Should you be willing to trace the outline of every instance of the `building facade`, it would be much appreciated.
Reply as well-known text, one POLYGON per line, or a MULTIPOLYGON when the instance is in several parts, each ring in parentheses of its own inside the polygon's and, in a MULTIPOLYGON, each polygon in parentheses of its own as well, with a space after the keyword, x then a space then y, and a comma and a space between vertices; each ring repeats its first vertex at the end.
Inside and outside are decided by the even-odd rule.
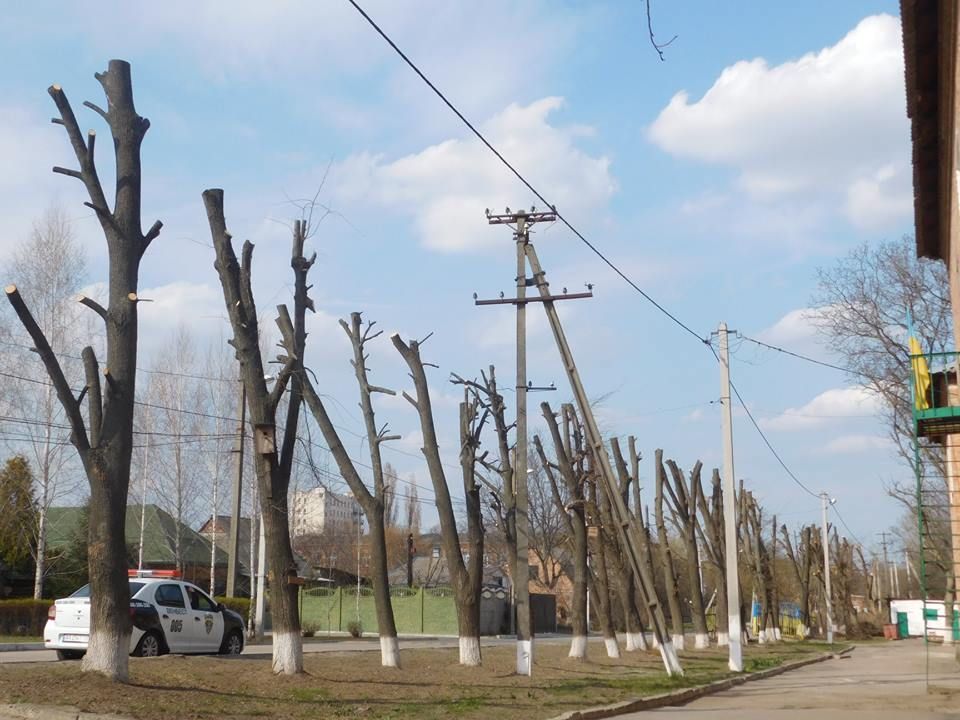
POLYGON ((340 495, 321 486, 307 490, 298 490, 293 493, 291 505, 291 527, 293 536, 297 537, 309 534, 318 534, 331 529, 356 529, 358 520, 361 524, 363 516, 359 504, 352 495, 340 495))

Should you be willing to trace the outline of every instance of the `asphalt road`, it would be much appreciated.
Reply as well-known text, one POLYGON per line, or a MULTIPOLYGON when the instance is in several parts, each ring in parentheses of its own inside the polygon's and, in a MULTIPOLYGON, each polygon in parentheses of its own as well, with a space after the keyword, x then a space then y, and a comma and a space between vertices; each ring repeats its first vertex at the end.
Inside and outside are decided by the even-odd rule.
POLYGON ((695 701, 682 707, 666 708, 621 716, 623 720, 644 720, 658 717, 667 720, 789 720, 815 718, 819 720, 929 720, 937 718, 960 718, 960 667, 953 658, 952 648, 931 646, 930 671, 930 692, 927 692, 925 651, 920 639, 858 646, 846 659, 835 659, 801 668, 769 679, 750 682, 727 691, 695 701))

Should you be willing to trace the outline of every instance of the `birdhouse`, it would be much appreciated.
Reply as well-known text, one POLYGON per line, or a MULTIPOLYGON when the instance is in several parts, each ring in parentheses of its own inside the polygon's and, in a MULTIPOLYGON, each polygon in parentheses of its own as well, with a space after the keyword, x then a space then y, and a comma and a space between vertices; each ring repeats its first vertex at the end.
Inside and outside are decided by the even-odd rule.
POLYGON ((596 525, 588 525, 587 528, 587 536, 589 540, 596 540, 599 536, 599 532, 600 528, 596 525))
POLYGON ((276 452, 275 426, 271 424, 259 424, 254 426, 254 443, 255 451, 261 455, 269 455, 276 452))

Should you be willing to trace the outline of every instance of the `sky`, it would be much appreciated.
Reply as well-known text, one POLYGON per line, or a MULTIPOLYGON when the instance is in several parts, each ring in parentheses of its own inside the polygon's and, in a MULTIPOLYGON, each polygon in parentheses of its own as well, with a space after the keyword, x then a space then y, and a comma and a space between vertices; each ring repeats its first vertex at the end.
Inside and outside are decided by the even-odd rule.
MULTIPOLYGON (((487 225, 483 210, 528 207, 537 202, 398 58, 347 1, 16 3, 0 17, 0 61, 7 69, 0 105, 0 264, 50 202, 66 206, 89 256, 90 285, 105 282, 105 244, 77 181, 49 172, 52 165, 73 165, 70 148, 45 88, 61 84, 85 128, 105 129, 81 101, 104 102, 94 75, 116 57, 132 63, 136 109, 152 123, 143 145, 144 227, 164 222, 141 267, 141 341, 145 367, 181 323, 211 342, 228 334, 200 192, 224 187, 227 224, 236 239, 254 241, 255 292, 261 313, 290 300, 290 222, 299 215, 296 200, 316 196, 331 212, 317 222, 307 248, 317 252, 307 359, 341 426, 362 432, 348 342, 336 320, 358 310, 386 331, 371 347, 371 381, 403 391, 412 384, 387 335, 431 339, 425 344, 441 444, 449 466, 456 468, 458 390, 447 382, 450 372, 472 377, 493 363, 502 382, 515 373, 513 308, 473 306, 473 292, 484 298, 512 292, 516 263, 509 229, 487 225)), ((808 320, 817 267, 830 267, 855 246, 912 233, 911 174, 898 5, 894 0, 786 3, 653 2, 653 26, 659 41, 676 36, 660 60, 648 40, 644 5, 624 2, 452 2, 366 0, 365 10, 562 214, 631 279, 703 338, 725 320, 732 330, 821 359, 833 360, 808 320)), ((710 351, 644 300, 563 226, 538 226, 532 238, 554 290, 594 285, 595 298, 558 304, 571 346, 604 433, 637 436, 648 488, 657 447, 688 470, 699 458, 708 469, 722 464, 718 367, 710 351)), ((874 401, 843 374, 734 340, 732 374, 746 402, 789 469, 810 489, 829 492, 856 540, 871 548, 901 511, 883 488, 911 474, 889 445, 874 401)), ((794 484, 740 410, 734 416, 736 472, 788 526, 820 521, 819 501, 794 484)), ((528 341, 529 379, 558 391, 530 397, 531 428, 538 431, 539 401, 558 404, 572 397, 541 308, 530 306, 528 341)), ((427 484, 416 414, 401 398, 377 398, 378 417, 403 437, 385 455, 401 472, 427 484)), ((113 184, 109 144, 99 143, 99 166, 106 187, 113 184)), ((349 452, 363 459, 359 439, 344 435, 349 452)))

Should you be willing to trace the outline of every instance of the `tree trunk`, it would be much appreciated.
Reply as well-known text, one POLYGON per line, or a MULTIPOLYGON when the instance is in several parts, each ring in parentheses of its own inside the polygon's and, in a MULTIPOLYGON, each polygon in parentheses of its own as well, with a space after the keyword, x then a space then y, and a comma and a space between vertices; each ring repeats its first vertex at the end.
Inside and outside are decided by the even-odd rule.
POLYGON ((661 562, 665 583, 672 630, 672 642, 677 650, 684 650, 684 641, 683 618, 676 573, 666 528, 663 510, 663 494, 665 479, 665 474, 662 458, 662 450, 657 449, 655 455, 656 479, 655 514, 661 562))
POLYGON ((364 508, 370 530, 370 537, 372 568, 372 579, 381 649, 381 664, 385 667, 400 667, 399 646, 389 584, 386 541, 384 526, 384 506, 374 503, 375 507, 364 508))
POLYGON ((429 390, 418 341, 405 342, 395 333, 390 339, 407 364, 415 386, 416 398, 404 393, 404 397, 416 410, 419 416, 423 440, 422 451, 425 457, 433 486, 440 525, 445 558, 449 569, 457 601, 458 625, 460 632, 460 664, 474 666, 481 663, 479 639, 479 609, 483 561, 483 532, 479 489, 476 484, 476 453, 486 413, 480 416, 477 411, 479 403, 465 399, 460 405, 460 459, 466 502, 470 556, 468 565, 464 563, 459 534, 439 449, 429 390))

